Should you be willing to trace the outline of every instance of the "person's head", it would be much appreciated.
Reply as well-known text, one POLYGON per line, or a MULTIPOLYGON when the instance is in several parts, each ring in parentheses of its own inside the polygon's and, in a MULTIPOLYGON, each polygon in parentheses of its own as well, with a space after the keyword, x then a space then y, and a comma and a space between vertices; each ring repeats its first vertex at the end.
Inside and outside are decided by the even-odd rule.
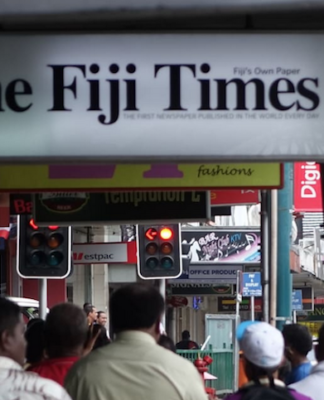
POLYGON ((26 343, 24 335, 25 331, 25 327, 20 309, 18 305, 5 298, 0 298, 0 356, 8 357, 22 365, 24 364, 26 347, 26 343))
POLYGON ((190 334, 188 330, 184 330, 182 333, 182 340, 189 340, 190 338, 190 334))
POLYGON ((96 309, 93 305, 89 304, 89 305, 84 306, 84 311, 87 317, 88 323, 88 324, 92 324, 92 323, 96 322, 97 318, 97 313, 96 309))
POLYGON ((318 362, 324 361, 324 323, 319 330, 318 335, 318 342, 316 346, 315 347, 316 358, 318 362))
POLYGON ((97 323, 103 326, 106 326, 107 322, 107 316, 105 312, 103 311, 98 311, 97 316, 97 323))
POLYGON ((273 377, 274 373, 278 370, 284 359, 284 340, 280 331, 269 324, 264 322, 256 322, 246 321, 239 325, 237 333, 240 348, 243 352, 244 368, 246 375, 249 380, 258 380, 263 377, 273 377))
POLYGON ((85 302, 83 305, 83 309, 84 311, 87 307, 91 306, 91 303, 85 302))
POLYGON ((166 335, 162 334, 159 339, 158 342, 158 344, 166 349, 170 350, 175 353, 176 353, 176 347, 172 339, 166 335))
POLYGON ((93 351, 94 350, 100 347, 110 344, 110 341, 108 337, 107 336, 107 332, 104 326, 99 324, 94 324, 92 330, 93 331, 91 335, 96 336, 99 330, 99 333, 93 347, 93 351))
POLYGON ((26 357, 26 361, 31 364, 38 363, 43 359, 45 346, 44 341, 44 331, 45 321, 39 318, 33 319, 27 324, 27 328, 25 336, 27 342, 26 357))
POLYGON ((285 341, 285 354, 287 358, 293 365, 297 365, 301 363, 306 358, 308 353, 312 348, 312 337, 307 327, 299 324, 289 324, 284 326, 282 333, 285 341))
POLYGON ((62 303, 53 307, 47 315, 44 328, 44 336, 46 352, 49 358, 53 358, 73 356, 82 356, 83 348, 87 338, 88 330, 87 320, 86 319, 83 310, 79 307, 71 303, 62 303))
POLYGON ((118 334, 123 331, 130 330, 139 330, 144 331, 152 335, 157 341, 160 335, 160 320, 164 310, 164 302, 163 298, 157 289, 150 284, 146 283, 132 283, 122 287, 113 292, 110 301, 110 320, 113 332, 118 334))

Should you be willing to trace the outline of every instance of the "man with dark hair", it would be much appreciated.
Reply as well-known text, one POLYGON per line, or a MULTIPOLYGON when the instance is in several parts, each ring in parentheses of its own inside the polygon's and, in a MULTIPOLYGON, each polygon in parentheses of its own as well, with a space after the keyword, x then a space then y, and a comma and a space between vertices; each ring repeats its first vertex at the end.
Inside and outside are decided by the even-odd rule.
POLYGON ((284 359, 284 340, 281 332, 277 329, 266 322, 250 321, 245 321, 239 325, 237 332, 237 337, 242 353, 244 370, 249 382, 244 385, 236 392, 228 396, 225 400, 246 400, 250 399, 259 400, 269 399, 274 400, 311 400, 299 392, 287 388, 283 382, 277 379, 278 371, 284 359))
POLYGON ((316 344, 315 351, 316 357, 318 364, 314 366, 309 376, 302 380, 291 385, 292 388, 307 396, 311 397, 314 400, 324 400, 323 381, 324 383, 324 323, 320 329, 318 335, 318 343, 316 344))
POLYGON ((176 344, 176 348, 179 349, 189 350, 194 349, 198 349, 199 347, 197 343, 191 340, 190 339, 190 334, 188 330, 184 330, 182 333, 182 340, 176 344))
POLYGON ((74 365, 68 374, 64 385, 74 400, 114 400, 120 398, 125 399, 140 400, 153 398, 157 400, 207 400, 201 377, 195 367, 187 360, 163 348, 157 344, 160 334, 160 321, 164 311, 164 301, 159 291, 150 284, 134 283, 122 287, 114 292, 110 300, 110 319, 113 331, 116 335, 116 339, 108 346, 101 347, 74 365))
POLYGON ((70 400, 70 398, 64 389, 56 383, 50 380, 41 378, 34 373, 26 372, 22 369, 25 359, 26 342, 24 336, 25 328, 19 306, 12 302, 4 298, 0 298, 0 396, 1 400, 25 400, 70 400))
POLYGON ((107 321, 107 314, 103 311, 98 311, 97 316, 97 323, 105 327, 106 327, 107 321))
POLYGON ((63 386, 65 377, 68 371, 72 366, 83 354, 85 344, 87 339, 88 331, 87 322, 83 310, 79 307, 70 303, 63 303, 55 306, 51 309, 47 316, 44 328, 44 336, 45 348, 47 359, 42 361, 38 364, 34 365, 30 370, 37 373, 43 377, 52 379, 63 386))
POLYGON ((307 355, 312 348, 312 338, 307 327, 299 324, 289 324, 284 326, 282 333, 285 341, 285 352, 286 358, 290 361, 291 365, 291 370, 288 374, 286 378, 286 384, 289 385, 307 377, 310 373, 312 366, 310 362, 307 358, 307 355))
POLYGON ((97 313, 96 309, 93 305, 87 304, 89 305, 84 305, 84 311, 86 315, 88 323, 88 326, 90 326, 94 324, 96 322, 97 318, 97 313))

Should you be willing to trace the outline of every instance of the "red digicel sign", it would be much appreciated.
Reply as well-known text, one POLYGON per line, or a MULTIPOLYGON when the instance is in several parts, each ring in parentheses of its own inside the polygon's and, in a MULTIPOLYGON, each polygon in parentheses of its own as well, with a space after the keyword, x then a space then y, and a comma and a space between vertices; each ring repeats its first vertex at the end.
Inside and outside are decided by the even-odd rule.
POLYGON ((210 194, 211 194, 211 206, 222 205, 248 204, 259 203, 259 190, 212 190, 210 194))
POLYGON ((322 200, 320 166, 314 162, 299 162, 294 164, 294 205, 295 211, 304 212, 318 212, 323 210, 322 200))

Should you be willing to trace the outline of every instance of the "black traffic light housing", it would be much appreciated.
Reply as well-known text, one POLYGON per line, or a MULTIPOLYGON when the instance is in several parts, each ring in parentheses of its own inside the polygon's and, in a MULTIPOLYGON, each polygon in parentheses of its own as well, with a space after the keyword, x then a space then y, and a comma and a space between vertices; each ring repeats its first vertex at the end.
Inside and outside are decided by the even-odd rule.
POLYGON ((156 279, 175 278, 181 275, 182 271, 182 263, 180 247, 181 241, 181 230, 179 224, 165 224, 161 225, 137 225, 137 252, 138 274, 143 279, 156 279))
POLYGON ((38 227, 31 216, 25 215, 19 215, 17 219, 17 271, 20 276, 24 278, 47 278, 62 279, 66 277, 70 274, 72 261, 72 254, 71 227, 60 227, 56 226, 46 227, 38 227))

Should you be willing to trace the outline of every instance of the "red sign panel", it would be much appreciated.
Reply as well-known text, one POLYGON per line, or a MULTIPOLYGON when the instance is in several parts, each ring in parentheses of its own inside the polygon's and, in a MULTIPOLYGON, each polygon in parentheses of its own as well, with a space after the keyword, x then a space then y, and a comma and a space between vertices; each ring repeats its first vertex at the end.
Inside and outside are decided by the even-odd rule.
POLYGON ((211 200, 211 206, 224 205, 247 204, 254 204, 260 202, 259 197, 259 190, 212 190, 210 194, 211 200))
POLYGON ((321 183, 320 166, 314 162, 299 162, 294 164, 294 205, 295 211, 304 212, 319 212, 323 210, 322 201, 321 183))

